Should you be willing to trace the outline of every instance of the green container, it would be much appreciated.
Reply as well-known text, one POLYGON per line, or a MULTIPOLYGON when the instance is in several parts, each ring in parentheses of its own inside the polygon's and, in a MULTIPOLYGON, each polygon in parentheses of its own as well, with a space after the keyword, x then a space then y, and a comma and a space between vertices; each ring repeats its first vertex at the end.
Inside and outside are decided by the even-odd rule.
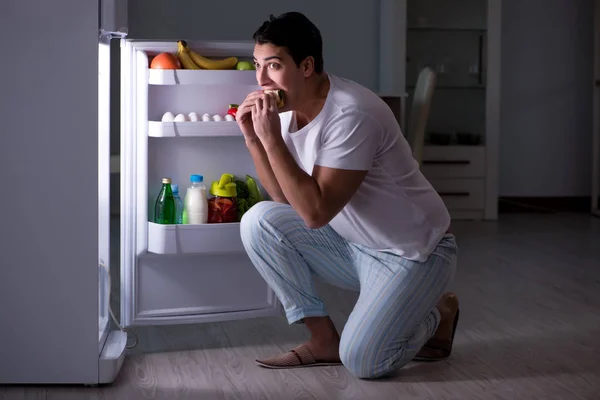
POLYGON ((162 178, 162 187, 155 204, 155 213, 154 222, 160 224, 176 224, 176 205, 173 193, 171 187, 171 178, 162 178))

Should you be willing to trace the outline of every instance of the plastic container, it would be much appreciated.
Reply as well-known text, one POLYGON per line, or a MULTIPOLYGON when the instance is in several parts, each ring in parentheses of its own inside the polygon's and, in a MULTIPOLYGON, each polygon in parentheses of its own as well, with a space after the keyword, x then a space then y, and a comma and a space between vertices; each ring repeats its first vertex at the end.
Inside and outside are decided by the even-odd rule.
POLYGON ((187 224, 206 224, 208 220, 208 208, 206 187, 203 183, 203 176, 194 174, 190 176, 191 186, 187 188, 184 204, 184 209, 183 222, 187 224))
POLYGON ((178 224, 182 224, 183 222, 183 209, 184 207, 183 202, 179 195, 179 188, 177 184, 171 184, 171 188, 173 193, 173 195, 175 202, 176 208, 175 223, 178 224))
POLYGON ((160 224, 175 224, 176 220, 176 206, 175 201, 171 187, 171 178, 162 178, 162 187, 155 203, 154 222, 160 224))
POLYGON ((220 181, 213 181, 211 185, 210 192, 212 196, 208 201, 208 208, 209 212, 208 219, 208 223, 225 223, 238 222, 237 209, 237 190, 233 174, 222 174, 220 181))

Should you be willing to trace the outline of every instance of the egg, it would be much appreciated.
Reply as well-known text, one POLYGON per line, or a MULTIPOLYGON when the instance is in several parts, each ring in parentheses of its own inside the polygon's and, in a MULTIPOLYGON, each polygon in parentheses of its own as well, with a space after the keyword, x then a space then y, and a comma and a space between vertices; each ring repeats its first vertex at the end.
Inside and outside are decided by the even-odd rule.
POLYGON ((210 114, 206 113, 202 115, 202 121, 206 122, 211 120, 211 118, 210 114))
POLYGON ((217 114, 215 114, 215 116, 214 114, 212 118, 213 120, 214 121, 222 121, 223 119, 221 115, 217 114))
POLYGON ((179 114, 174 118, 174 122, 183 122, 188 121, 188 117, 184 114, 179 114))
POLYGON ((164 122, 173 122, 174 118, 174 116, 172 112, 168 111, 162 117, 161 121, 164 122))
POLYGON ((200 121, 199 120, 199 116, 196 112, 192 112, 188 114, 189 120, 189 121, 194 122, 200 121))
POLYGON ((233 116, 229 114, 225 115, 225 120, 228 121, 233 121, 235 120, 233 116))

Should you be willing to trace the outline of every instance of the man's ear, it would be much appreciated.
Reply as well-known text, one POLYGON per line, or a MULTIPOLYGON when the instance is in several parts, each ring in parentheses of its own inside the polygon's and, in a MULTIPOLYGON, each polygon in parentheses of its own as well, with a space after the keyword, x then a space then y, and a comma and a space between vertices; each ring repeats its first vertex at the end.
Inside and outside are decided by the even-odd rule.
POLYGON ((307 78, 311 76, 313 74, 314 70, 314 57, 310 56, 308 56, 302 63, 302 69, 304 77, 307 78))

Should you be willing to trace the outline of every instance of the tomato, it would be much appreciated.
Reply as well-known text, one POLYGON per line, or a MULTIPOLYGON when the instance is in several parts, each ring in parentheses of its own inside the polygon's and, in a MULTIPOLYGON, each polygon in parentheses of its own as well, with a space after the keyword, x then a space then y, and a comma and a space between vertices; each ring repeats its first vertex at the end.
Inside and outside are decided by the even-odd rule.
POLYGON ((208 223, 222 223, 237 222, 237 205, 235 199, 220 197, 216 197, 208 200, 208 223))
POLYGON ((236 120, 236 116, 238 109, 239 106, 236 104, 229 104, 229 108, 227 112, 227 114, 232 115, 236 120))
POLYGON ((221 210, 222 214, 227 214, 230 208, 234 206, 234 205, 233 201, 227 198, 216 198, 215 202, 221 210))

